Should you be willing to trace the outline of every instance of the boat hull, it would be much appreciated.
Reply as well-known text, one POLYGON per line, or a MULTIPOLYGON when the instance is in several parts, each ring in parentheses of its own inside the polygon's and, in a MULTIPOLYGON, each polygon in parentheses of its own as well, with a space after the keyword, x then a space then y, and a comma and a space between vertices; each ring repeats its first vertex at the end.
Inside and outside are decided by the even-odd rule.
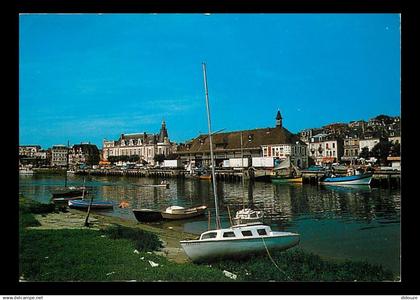
MULTIPOLYGON (((70 208, 83 209, 88 209, 89 205, 90 205, 90 201, 82 200, 70 200, 69 199, 68 204, 70 208)), ((91 209, 111 209, 113 208, 113 204, 112 202, 104 201, 96 201, 91 203, 91 209)))
POLYGON ((253 254, 265 252, 268 250, 285 250, 298 244, 300 240, 299 234, 289 234, 287 235, 245 239, 231 240, 216 240, 212 241, 206 240, 181 241, 180 244, 189 258, 194 262, 201 262, 210 261, 222 258, 236 257, 244 257, 253 254))
POLYGON ((284 178, 275 176, 271 176, 271 179, 272 183, 302 183, 302 177, 292 178, 284 178))
POLYGON ((329 177, 321 180, 319 184, 330 185, 370 185, 372 178, 373 174, 361 174, 363 175, 358 175, 339 177, 329 177))
MULTIPOLYGON (((83 195, 83 189, 81 188, 79 189, 61 189, 50 191, 54 199, 55 198, 65 198, 81 196, 83 195)), ((86 195, 88 193, 86 189, 85 192, 86 195)))
POLYGON ((138 222, 154 222, 161 221, 163 218, 161 212, 159 211, 148 209, 133 209, 133 212, 138 222))

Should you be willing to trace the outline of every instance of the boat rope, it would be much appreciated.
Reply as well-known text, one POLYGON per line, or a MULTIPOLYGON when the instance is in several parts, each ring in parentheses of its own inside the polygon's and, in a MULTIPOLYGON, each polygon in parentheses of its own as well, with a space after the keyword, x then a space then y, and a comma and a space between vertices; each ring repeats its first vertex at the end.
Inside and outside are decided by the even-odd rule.
POLYGON ((267 253, 271 261, 277 269, 285 275, 288 279, 292 281, 292 277, 291 279, 283 270, 281 270, 272 257, 266 245, 264 237, 261 237, 262 240, 265 247, 267 253))

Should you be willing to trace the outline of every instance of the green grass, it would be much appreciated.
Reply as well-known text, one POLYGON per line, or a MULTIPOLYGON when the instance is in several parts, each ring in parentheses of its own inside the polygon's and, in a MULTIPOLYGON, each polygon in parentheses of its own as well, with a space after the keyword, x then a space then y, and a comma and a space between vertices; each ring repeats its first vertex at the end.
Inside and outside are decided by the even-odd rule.
POLYGON ((112 239, 127 239, 132 240, 135 244, 136 249, 140 251, 153 251, 158 250, 163 247, 162 243, 156 235, 152 233, 139 229, 122 226, 118 224, 113 224, 113 225, 101 230, 102 234, 106 234, 112 239))
POLYGON ((47 213, 55 210, 48 204, 41 204, 21 197, 20 202, 20 258, 19 271, 24 280, 33 281, 126 281, 130 280, 143 281, 234 281, 223 274, 223 269, 238 275, 237 281, 348 281, 397 281, 396 275, 380 266, 370 264, 366 262, 352 262, 348 261, 340 263, 323 260, 317 255, 305 252, 297 248, 282 252, 270 253, 278 268, 273 263, 266 254, 250 257, 245 260, 227 260, 206 264, 197 265, 192 263, 178 264, 151 252, 159 249, 163 246, 156 234, 140 229, 114 224, 99 230, 87 229, 38 229, 26 228, 40 225, 33 213, 47 213), (154 268, 149 264, 150 260, 160 265, 154 268))

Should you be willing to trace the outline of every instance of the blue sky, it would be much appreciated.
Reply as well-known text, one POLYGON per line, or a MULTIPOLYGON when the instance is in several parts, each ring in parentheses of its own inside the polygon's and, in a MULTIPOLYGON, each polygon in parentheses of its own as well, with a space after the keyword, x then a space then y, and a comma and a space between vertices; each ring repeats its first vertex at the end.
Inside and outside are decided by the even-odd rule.
POLYGON ((121 133, 149 132, 158 134, 162 119, 166 120, 170 140, 183 142, 207 131, 202 62, 206 61, 213 131, 224 129, 228 131, 267 127, 274 127, 277 108, 281 111, 284 127, 295 133, 303 129, 323 126, 329 123, 368 119, 379 114, 400 115, 400 14, 119 14, 24 14, 20 16, 19 59, 19 144, 37 144, 46 149, 54 144, 73 144, 88 141, 102 147, 103 138, 116 140, 121 133))

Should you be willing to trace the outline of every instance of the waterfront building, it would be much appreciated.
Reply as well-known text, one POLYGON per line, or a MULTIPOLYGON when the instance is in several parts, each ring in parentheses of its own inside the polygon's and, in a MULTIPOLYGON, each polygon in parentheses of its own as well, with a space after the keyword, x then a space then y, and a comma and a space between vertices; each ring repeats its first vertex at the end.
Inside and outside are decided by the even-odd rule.
POLYGON ((51 166, 67 166, 68 160, 67 162, 68 147, 64 145, 53 145, 53 146, 51 150, 51 166))
POLYGON ((373 138, 369 138, 361 139, 359 141, 359 155, 361 151, 362 153, 362 149, 367 147, 369 152, 370 151, 371 151, 375 145, 379 143, 380 142, 380 138, 378 137, 371 137, 373 138))
POLYGON ((307 145, 310 142, 312 137, 318 134, 323 132, 323 129, 317 128, 312 128, 310 129, 305 129, 298 133, 299 135, 300 140, 306 143, 307 145))
MULTIPOLYGON (((307 145, 299 139, 298 135, 293 134, 283 127, 282 118, 279 110, 276 116, 276 126, 274 127, 219 133, 212 135, 214 153, 216 165, 221 166, 224 160, 232 158, 241 158, 241 135, 242 137, 242 149, 244 158, 259 157, 272 157, 281 160, 289 156, 292 163, 301 168, 306 168, 308 165, 308 158, 307 145)), ((199 166, 210 166, 210 148, 209 139, 207 134, 203 134, 183 144, 178 145, 177 153, 182 161, 186 164, 190 163, 199 166)))
POLYGON ((19 156, 24 157, 35 157, 37 153, 41 150, 41 146, 37 145, 21 145, 23 146, 19 146, 19 156))
POLYGON ((339 162, 343 154, 343 144, 342 139, 337 136, 331 134, 321 133, 312 137, 309 143, 309 156, 314 160, 315 164, 320 165, 331 163, 339 162))
POLYGON ((139 156, 139 160, 147 162, 148 164, 155 165, 155 160, 154 162, 155 155, 161 154, 166 156, 172 153, 174 145, 175 144, 170 142, 165 121, 162 121, 160 132, 157 134, 142 132, 144 133, 121 134, 120 138, 116 141, 110 141, 104 140, 103 142, 102 157, 103 161, 107 161, 110 156, 131 156, 135 155, 139 156))
POLYGON ((356 136, 347 136, 344 140, 344 154, 342 157, 342 161, 353 162, 357 160, 360 153, 359 147, 360 143, 360 139, 356 136))
POLYGON ((83 143, 77 144, 72 146, 69 152, 69 164, 72 168, 76 168, 81 165, 95 165, 99 163, 99 151, 96 145, 92 144, 88 143, 83 143))

